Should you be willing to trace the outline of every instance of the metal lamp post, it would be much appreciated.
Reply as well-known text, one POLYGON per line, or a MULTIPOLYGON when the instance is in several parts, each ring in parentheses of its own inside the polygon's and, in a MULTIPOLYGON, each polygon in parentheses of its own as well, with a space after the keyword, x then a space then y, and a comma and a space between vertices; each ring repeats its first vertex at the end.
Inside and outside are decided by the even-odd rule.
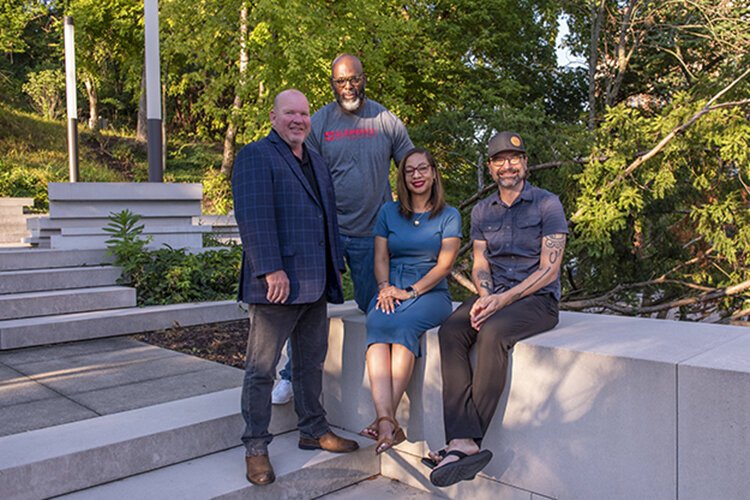
POLYGON ((69 168, 69 176, 70 182, 78 182, 79 178, 79 168, 78 149, 77 110, 76 75, 75 53, 74 28, 73 18, 69 16, 64 16, 64 38, 65 60, 66 84, 67 112, 67 129, 69 168))
POLYGON ((146 76, 147 134, 148 177, 150 182, 163 182, 162 145, 161 85, 160 80, 159 34, 158 13, 158 0, 144 0, 145 34, 145 58, 146 76))

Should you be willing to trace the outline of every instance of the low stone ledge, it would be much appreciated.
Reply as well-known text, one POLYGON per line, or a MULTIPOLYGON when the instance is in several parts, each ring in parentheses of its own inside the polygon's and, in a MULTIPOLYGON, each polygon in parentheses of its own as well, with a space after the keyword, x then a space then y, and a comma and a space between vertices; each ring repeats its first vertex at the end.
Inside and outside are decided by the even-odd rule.
POLYGON ((75 183, 48 183, 48 195, 50 201, 65 200, 69 201, 120 200, 146 200, 163 201, 186 200, 202 201, 202 183, 149 183, 143 182, 139 183, 119 182, 79 182, 75 183))
MULTIPOLYGON (((677 498, 678 486, 681 498, 742 498, 747 489, 745 480, 750 474, 750 462, 744 459, 750 439, 746 415, 750 412, 750 393, 745 382, 750 381, 750 340, 746 328, 659 320, 564 312, 556 329, 516 344, 509 368, 510 389, 501 403, 483 444, 496 454, 478 481, 443 490, 442 494, 480 493, 490 486, 510 488, 519 495, 537 494, 545 497, 586 499, 677 498), (702 494, 687 494, 700 481, 702 494)), ((366 334, 363 314, 352 314, 332 320, 324 384, 324 400, 330 422, 356 433, 373 419, 373 412, 364 360, 366 334)), ((412 442, 397 447, 402 459, 394 458, 395 463, 411 463, 415 457, 444 445, 440 356, 436 330, 431 330, 422 338, 423 356, 418 362, 397 416, 412 442)), ((384 461, 383 473, 422 488, 430 489, 426 468, 411 469, 414 475, 401 472, 384 461)))

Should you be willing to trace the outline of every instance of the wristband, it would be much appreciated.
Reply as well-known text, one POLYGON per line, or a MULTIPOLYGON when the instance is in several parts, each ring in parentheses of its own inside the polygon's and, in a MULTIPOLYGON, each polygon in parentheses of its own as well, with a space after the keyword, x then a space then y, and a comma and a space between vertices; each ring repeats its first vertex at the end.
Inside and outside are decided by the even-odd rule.
POLYGON ((409 299, 412 299, 417 297, 418 295, 415 289, 411 286, 407 286, 404 290, 405 291, 409 294, 409 299))

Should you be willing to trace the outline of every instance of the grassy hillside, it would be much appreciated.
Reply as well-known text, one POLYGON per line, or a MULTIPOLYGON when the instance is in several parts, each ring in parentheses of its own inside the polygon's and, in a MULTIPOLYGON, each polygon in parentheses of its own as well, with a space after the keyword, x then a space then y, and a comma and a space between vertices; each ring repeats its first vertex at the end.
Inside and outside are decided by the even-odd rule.
MULTIPOLYGON (((46 186, 48 182, 64 182, 68 180, 67 137, 66 124, 62 121, 49 121, 39 116, 14 109, 0 104, 0 197, 16 196, 21 197, 34 197, 36 210, 44 212, 47 208, 47 193, 46 186)), ((133 136, 126 133, 108 130, 93 134, 81 126, 79 130, 79 148, 80 182, 134 182, 146 181, 148 177, 146 146, 136 141, 133 136)), ((166 182, 197 182, 216 179, 216 172, 221 160, 221 148, 170 140, 167 149, 168 154, 164 177, 166 182)), ((220 196, 225 187, 209 182, 208 198, 220 196)), ((219 204, 219 200, 208 199, 208 209, 219 204)))

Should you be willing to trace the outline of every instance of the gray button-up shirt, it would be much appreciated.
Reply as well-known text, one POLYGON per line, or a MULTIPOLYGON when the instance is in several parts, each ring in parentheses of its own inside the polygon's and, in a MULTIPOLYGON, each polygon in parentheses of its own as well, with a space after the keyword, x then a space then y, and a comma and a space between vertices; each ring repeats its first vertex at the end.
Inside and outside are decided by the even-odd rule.
MULTIPOLYGON (((539 268, 543 237, 560 233, 568 234, 567 221, 561 204, 557 196, 526 181, 523 190, 510 207, 502 202, 497 192, 476 204, 471 215, 471 239, 487 241, 485 256, 490 265, 494 294, 511 288, 524 280, 539 268)), ((560 295, 559 275, 554 282, 537 291, 536 295, 550 293, 559 301, 560 295)))

